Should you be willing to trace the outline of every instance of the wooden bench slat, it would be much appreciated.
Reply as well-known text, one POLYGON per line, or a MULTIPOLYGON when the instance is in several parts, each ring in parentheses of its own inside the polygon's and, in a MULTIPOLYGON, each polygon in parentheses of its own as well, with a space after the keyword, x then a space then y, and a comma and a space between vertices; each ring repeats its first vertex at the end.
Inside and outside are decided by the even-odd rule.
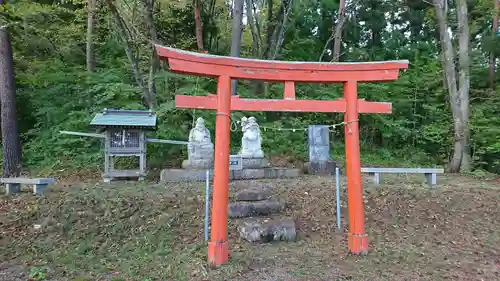
POLYGON ((20 177, 18 178, 0 178, 0 182, 3 183, 10 183, 29 184, 49 184, 55 182, 55 179, 53 178, 24 178, 20 177))

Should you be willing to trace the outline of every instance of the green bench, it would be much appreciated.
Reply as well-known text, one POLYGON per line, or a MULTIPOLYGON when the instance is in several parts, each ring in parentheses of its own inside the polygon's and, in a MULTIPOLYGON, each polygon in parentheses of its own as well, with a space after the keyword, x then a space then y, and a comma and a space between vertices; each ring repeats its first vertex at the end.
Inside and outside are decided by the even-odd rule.
POLYGON ((54 178, 27 178, 20 177, 16 178, 0 178, 0 182, 6 184, 6 195, 10 195, 19 193, 21 189, 21 184, 25 184, 32 185, 32 189, 34 194, 42 194, 47 188, 48 184, 52 183, 56 181, 54 178))

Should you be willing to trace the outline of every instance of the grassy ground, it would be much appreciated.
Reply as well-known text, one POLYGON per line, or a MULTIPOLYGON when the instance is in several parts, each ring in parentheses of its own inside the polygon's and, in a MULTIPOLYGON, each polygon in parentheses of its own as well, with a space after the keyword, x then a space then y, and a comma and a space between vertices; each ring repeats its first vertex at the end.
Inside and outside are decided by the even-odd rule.
MULTIPOLYGON (((275 217, 292 218, 297 222, 299 236, 297 242, 253 245, 239 239, 236 228, 240 220, 230 220, 229 237, 232 262, 218 269, 210 269, 206 263, 206 245, 203 240, 204 184, 200 183, 172 185, 121 183, 110 185, 98 185, 83 183, 67 185, 59 184, 42 198, 25 193, 16 197, 0 197, 0 280, 26 280, 29 274, 35 280, 296 280, 500 280, 500 224, 496 223, 500 215, 500 183, 496 181, 482 181, 460 176, 444 176, 439 178, 440 186, 434 190, 422 184, 423 176, 388 176, 380 187, 373 186, 365 179, 365 204, 366 226, 370 241, 370 253, 366 256, 352 256, 347 254, 345 234, 336 232, 334 179, 326 177, 307 176, 296 179, 270 181, 274 197, 288 204, 286 212, 275 217)), ((346 193, 344 189, 342 196, 343 225, 347 224, 346 193)), ((234 191, 255 183, 247 182, 236 182, 231 185, 232 196, 234 191)))

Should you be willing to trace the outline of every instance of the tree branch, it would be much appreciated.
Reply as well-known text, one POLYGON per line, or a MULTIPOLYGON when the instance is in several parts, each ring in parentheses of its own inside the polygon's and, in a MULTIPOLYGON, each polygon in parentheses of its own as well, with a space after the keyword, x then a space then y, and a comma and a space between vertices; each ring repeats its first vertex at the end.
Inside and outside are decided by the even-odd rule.
POLYGON ((278 54, 281 50, 283 44, 284 38, 285 33, 287 28, 287 22, 292 10, 293 4, 293 0, 289 0, 287 4, 286 5, 284 0, 282 0, 282 6, 281 6, 283 10, 282 14, 283 16, 282 22, 276 27, 280 27, 276 29, 275 30, 275 34, 273 34, 274 39, 275 37, 274 43, 275 42, 273 50, 273 54, 270 59, 272 60, 276 59, 276 58, 278 54))
POLYGON ((260 34, 256 26, 256 23, 253 14, 253 0, 246 0, 247 21, 249 23, 251 31, 252 37, 252 53, 254 57, 258 57, 260 52, 259 42, 260 34))
POLYGON ((145 86, 139 70, 138 59, 134 55, 131 42, 130 32, 119 12, 112 0, 106 0, 106 3, 111 12, 114 18, 120 33, 123 43, 124 41, 126 54, 131 66, 134 78, 138 86, 141 90, 143 92, 144 98, 149 108, 153 108, 153 103, 152 98, 148 90, 145 86))

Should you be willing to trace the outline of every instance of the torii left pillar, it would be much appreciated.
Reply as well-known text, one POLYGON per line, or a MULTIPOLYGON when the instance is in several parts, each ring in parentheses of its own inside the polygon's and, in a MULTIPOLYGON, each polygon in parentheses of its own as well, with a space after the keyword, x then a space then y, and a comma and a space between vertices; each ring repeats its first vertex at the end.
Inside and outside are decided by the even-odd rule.
POLYGON ((357 82, 389 81, 397 79, 400 69, 407 68, 409 61, 398 61, 363 63, 315 63, 267 61, 224 57, 190 52, 156 45, 157 53, 161 59, 168 60, 171 71, 210 77, 218 77, 217 95, 201 96, 192 96, 176 95, 176 107, 216 110, 215 162, 214 167, 214 190, 213 194, 211 239, 208 249, 208 259, 211 264, 217 265, 227 263, 229 256, 227 239, 229 164, 230 114, 232 110, 243 111, 345 112, 345 131, 346 162, 348 182, 348 203, 349 223, 348 246, 351 253, 358 254, 368 251, 368 241, 364 225, 364 213, 361 180, 358 113, 392 113, 391 103, 369 102, 357 97, 357 82), (231 79, 245 79, 275 82, 284 82, 284 100, 268 100, 246 99, 231 95, 231 79), (295 82, 332 83, 344 83, 344 98, 335 100, 295 100, 295 86, 295 82))

